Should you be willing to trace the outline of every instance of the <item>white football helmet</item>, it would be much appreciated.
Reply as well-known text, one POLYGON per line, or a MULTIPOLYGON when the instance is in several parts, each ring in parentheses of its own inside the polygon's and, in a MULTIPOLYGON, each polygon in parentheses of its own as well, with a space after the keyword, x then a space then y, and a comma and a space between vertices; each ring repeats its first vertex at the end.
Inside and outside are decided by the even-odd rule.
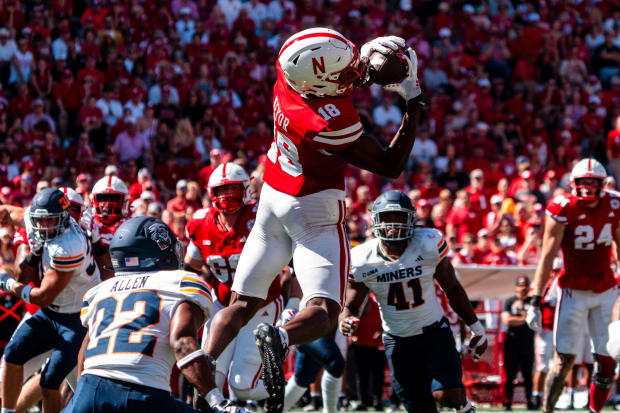
POLYGON ((69 187, 61 187, 60 190, 64 193, 70 204, 70 215, 79 223, 82 213, 86 207, 82 196, 78 194, 75 190, 69 187))
POLYGON ((230 162, 219 165, 210 176, 207 187, 213 206, 219 211, 230 213, 236 212, 244 205, 250 201, 250 178, 243 168, 235 163, 230 162))
POLYGON ((586 158, 579 161, 573 168, 571 172, 571 184, 573 194, 577 196, 579 200, 590 202, 598 200, 602 195, 602 186, 603 180, 607 177, 607 173, 603 165, 595 159, 591 158, 586 158), (598 185, 583 184, 580 180, 585 178, 595 179, 599 182, 598 185))
POLYGON ((95 210, 95 215, 103 224, 110 225, 114 224, 123 217, 127 216, 129 212, 129 192, 124 182, 116 176, 105 176, 95 183, 91 195, 92 204, 95 210))
POLYGON ((355 82, 361 80, 361 74, 363 70, 358 49, 353 43, 336 31, 325 28, 311 28, 297 33, 285 41, 279 53, 278 60, 288 84, 298 93, 303 96, 311 95, 322 96, 336 96, 345 94, 351 91, 355 82))

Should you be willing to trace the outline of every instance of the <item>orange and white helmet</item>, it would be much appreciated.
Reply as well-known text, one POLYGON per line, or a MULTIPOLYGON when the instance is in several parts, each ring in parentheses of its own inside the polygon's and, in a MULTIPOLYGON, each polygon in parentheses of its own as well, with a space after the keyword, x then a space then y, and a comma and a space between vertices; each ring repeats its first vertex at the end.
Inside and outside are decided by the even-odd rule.
POLYGON ((602 194, 602 186, 603 180, 607 177, 607 173, 603 165, 595 159, 591 158, 586 158, 579 161, 573 168, 571 172, 571 184, 573 194, 577 196, 579 200, 590 202, 598 200, 602 194), (599 182, 598 185, 584 184, 581 180, 586 178, 595 179, 599 182))
POLYGON ((70 216, 79 223, 82 213, 86 207, 82 196, 73 189, 69 187, 61 187, 60 190, 64 193, 70 204, 70 216))
POLYGON ((358 49, 352 42, 336 31, 325 28, 311 28, 297 33, 285 41, 279 53, 278 60, 288 84, 300 95, 333 96, 343 95, 351 91, 356 81, 360 80, 363 70, 358 49))
POLYGON ((105 176, 95 183, 91 195, 92 204, 95 210, 95 215, 103 224, 110 225, 114 224, 123 217, 127 216, 129 212, 129 193, 126 185, 121 179, 115 176, 105 176))
POLYGON ((244 169, 240 166, 230 162, 219 165, 210 176, 207 187, 208 192, 214 207, 219 211, 230 213, 236 212, 244 205, 250 201, 250 178, 244 169))

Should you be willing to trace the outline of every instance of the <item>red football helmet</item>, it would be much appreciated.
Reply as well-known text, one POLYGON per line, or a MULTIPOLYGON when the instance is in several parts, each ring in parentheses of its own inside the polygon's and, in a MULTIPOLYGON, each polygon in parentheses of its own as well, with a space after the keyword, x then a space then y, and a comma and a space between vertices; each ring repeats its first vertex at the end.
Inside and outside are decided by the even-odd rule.
POLYGON ((580 201, 591 202, 599 200, 602 195, 602 187, 603 181, 607 176, 606 170, 600 162, 592 158, 585 158, 578 162, 573 168, 571 172, 571 184, 573 193, 580 201), (592 184, 593 179, 598 184, 592 184))
POLYGON ((214 207, 219 211, 228 213, 232 213, 237 211, 250 200, 249 191, 250 180, 248 175, 242 167, 234 163, 223 163, 216 168, 212 173, 208 182, 207 189, 214 207))
POLYGON ((129 209, 129 193, 126 185, 122 180, 115 176, 105 176, 98 181, 94 186, 91 194, 93 206, 95 210, 95 215, 104 225, 112 225, 117 222, 122 218, 128 215, 129 209))
POLYGON ((82 213, 86 207, 81 195, 80 195, 73 189, 69 187, 61 187, 60 190, 64 193, 70 204, 70 215, 75 221, 79 223, 82 213))

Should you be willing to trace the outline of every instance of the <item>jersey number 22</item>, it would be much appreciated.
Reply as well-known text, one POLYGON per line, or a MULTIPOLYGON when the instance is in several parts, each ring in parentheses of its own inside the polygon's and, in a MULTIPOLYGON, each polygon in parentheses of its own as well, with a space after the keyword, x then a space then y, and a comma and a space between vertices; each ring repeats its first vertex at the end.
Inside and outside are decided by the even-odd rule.
POLYGON ((140 332, 143 330, 158 323, 160 319, 160 310, 161 298, 157 292, 152 290, 133 292, 121 301, 120 306, 118 300, 112 296, 105 298, 97 303, 94 317, 97 317, 99 310, 103 312, 100 323, 96 330, 95 336, 85 351, 85 358, 108 353, 113 333, 108 336, 99 337, 121 312, 136 312, 142 309, 142 313, 118 328, 111 353, 140 354, 152 357, 157 339, 155 336, 140 332))

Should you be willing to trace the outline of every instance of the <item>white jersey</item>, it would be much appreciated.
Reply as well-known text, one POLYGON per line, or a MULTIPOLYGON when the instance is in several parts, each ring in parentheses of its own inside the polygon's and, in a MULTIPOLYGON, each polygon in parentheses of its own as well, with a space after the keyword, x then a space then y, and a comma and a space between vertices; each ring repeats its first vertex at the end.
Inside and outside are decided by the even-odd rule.
POLYGON ((406 337, 423 333, 423 328, 442 319, 444 312, 436 294, 434 276, 438 263, 448 254, 448 247, 444 237, 437 229, 417 228, 404 253, 396 260, 392 261, 379 251, 379 238, 372 239, 352 249, 351 256, 351 281, 364 283, 374 294, 379 305, 383 330, 393 336, 406 337))
POLYGON ((175 358, 173 351, 169 344, 170 334, 170 322, 178 305, 184 301, 192 302, 203 310, 206 320, 212 311, 213 303, 208 285, 195 274, 180 270, 134 273, 114 277, 89 290, 84 297, 81 318, 82 324, 88 328, 89 344, 85 352, 84 373, 170 391, 170 377, 175 358))
MULTIPOLYGON (((71 217, 69 226, 62 234, 44 243, 42 255, 42 271, 43 275, 51 268, 59 272, 74 272, 69 284, 57 295, 53 302, 48 308, 58 313, 78 313, 81 308, 81 298, 84 293, 101 281, 99 270, 95 262, 90 240, 76 222, 71 217)), ((25 219, 27 233, 32 233, 30 219, 25 219)), ((30 216, 27 208, 25 216, 30 216)))

